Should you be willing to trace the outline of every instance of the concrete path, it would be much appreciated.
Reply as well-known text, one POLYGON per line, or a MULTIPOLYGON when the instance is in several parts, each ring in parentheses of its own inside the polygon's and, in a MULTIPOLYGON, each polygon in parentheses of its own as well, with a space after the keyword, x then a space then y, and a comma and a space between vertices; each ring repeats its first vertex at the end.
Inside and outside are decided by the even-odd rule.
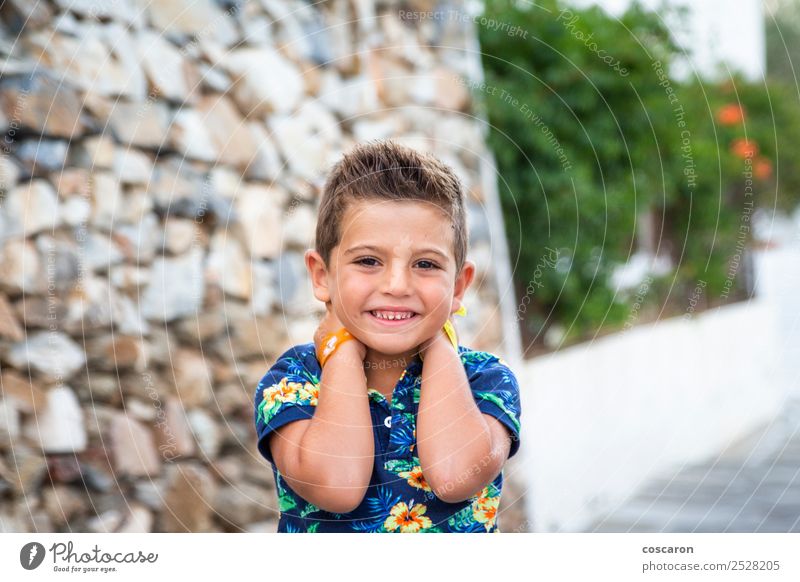
POLYGON ((686 466, 672 474, 653 480, 604 518, 597 521, 587 531, 610 532, 800 532, 800 404, 791 404, 775 421, 731 445, 717 456, 702 464, 686 466))

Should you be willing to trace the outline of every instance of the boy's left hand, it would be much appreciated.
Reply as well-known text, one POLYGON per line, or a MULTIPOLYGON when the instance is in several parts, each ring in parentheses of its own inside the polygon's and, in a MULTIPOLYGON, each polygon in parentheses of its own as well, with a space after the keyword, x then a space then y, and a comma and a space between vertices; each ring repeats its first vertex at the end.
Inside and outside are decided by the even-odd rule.
MULTIPOLYGON (((420 352, 424 360, 427 355, 428 350, 432 349, 436 350, 441 349, 445 349, 452 350, 453 348, 449 338, 442 327, 440 328, 434 336, 421 344, 420 348, 420 352)), ((450 321, 452 324, 452 319, 450 321)))

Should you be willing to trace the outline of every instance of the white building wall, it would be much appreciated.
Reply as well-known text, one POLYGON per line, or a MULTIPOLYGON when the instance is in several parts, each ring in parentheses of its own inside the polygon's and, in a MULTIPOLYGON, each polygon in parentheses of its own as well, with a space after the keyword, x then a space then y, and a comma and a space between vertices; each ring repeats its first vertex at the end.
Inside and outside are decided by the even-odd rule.
POLYGON ((790 398, 800 398, 800 296, 795 290, 800 282, 800 247, 760 252, 755 258, 758 298, 703 313, 691 319, 675 318, 639 327, 530 361, 522 369, 523 443, 520 481, 526 483, 527 514, 535 531, 578 531, 590 525, 658 473, 680 469, 683 464, 704 460, 756 427, 774 418, 790 398))

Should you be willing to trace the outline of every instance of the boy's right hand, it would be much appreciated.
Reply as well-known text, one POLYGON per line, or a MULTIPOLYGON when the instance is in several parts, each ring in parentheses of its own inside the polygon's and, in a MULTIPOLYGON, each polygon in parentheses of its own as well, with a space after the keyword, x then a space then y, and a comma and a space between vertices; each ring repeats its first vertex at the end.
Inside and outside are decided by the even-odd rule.
MULTIPOLYGON (((325 337, 344 327, 339 319, 334 312, 330 301, 325 303, 326 309, 326 313, 319 325, 314 335, 315 348, 318 359, 322 349, 322 344, 325 337)), ((362 363, 366 356, 366 346, 355 337, 340 344, 340 345, 330 357, 334 357, 343 350, 349 353, 355 354, 362 363)))

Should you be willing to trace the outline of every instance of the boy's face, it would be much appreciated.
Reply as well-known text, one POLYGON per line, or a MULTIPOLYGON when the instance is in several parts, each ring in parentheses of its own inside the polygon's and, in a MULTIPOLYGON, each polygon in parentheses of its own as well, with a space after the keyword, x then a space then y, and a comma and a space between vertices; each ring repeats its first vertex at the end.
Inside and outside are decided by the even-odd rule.
POLYGON ((331 301, 334 312, 346 328, 367 347, 380 354, 393 355, 410 352, 439 332, 451 314, 460 307, 464 293, 474 277, 474 263, 466 261, 460 273, 456 276, 452 226, 447 216, 434 205, 416 201, 375 201, 351 202, 346 211, 340 228, 341 238, 339 245, 333 249, 327 270, 316 250, 306 251, 306 263, 311 275, 315 297, 321 301, 331 301), (409 319, 384 320, 374 314, 375 310, 402 311, 414 313, 409 319))

